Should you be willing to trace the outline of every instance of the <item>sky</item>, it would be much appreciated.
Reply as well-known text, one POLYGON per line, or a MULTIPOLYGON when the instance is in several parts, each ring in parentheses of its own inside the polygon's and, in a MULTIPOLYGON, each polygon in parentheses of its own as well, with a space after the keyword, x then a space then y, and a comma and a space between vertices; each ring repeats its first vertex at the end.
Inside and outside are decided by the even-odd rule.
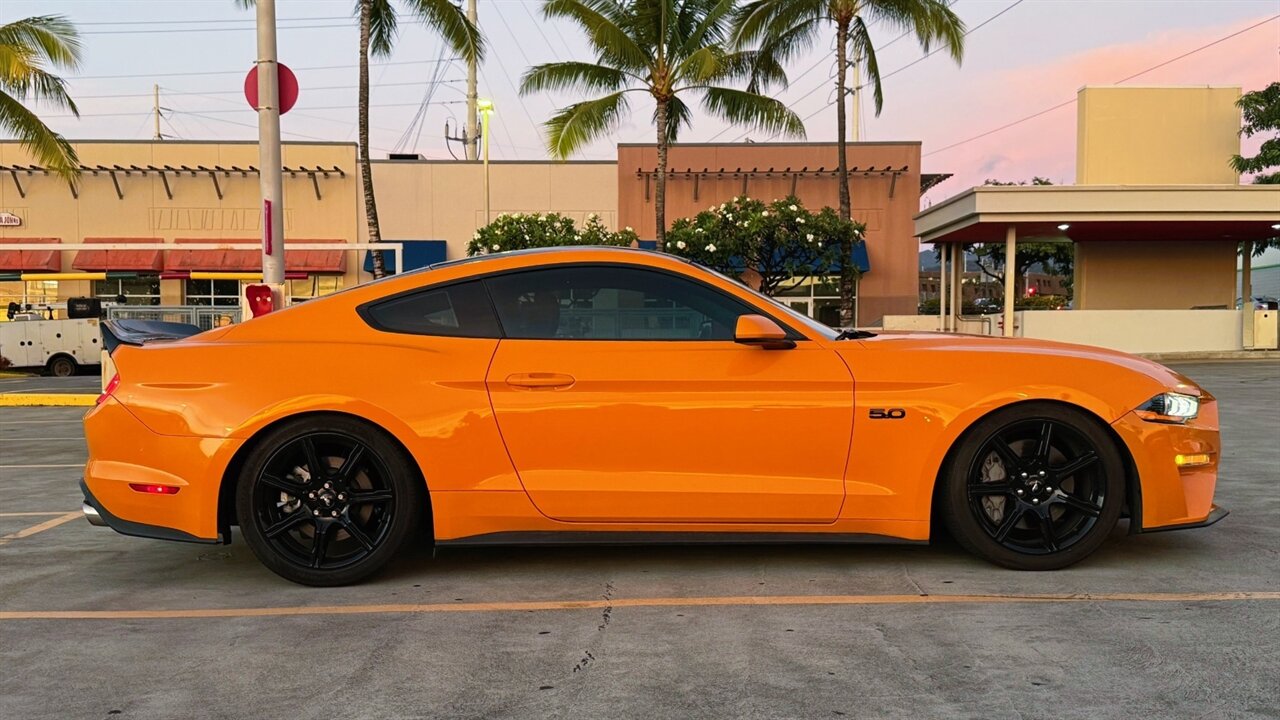
MULTIPOLYGON (((1280 0, 955 0, 953 7, 970 28, 962 64, 956 65, 945 51, 928 57, 896 28, 871 26, 884 81, 885 107, 874 117, 868 91, 860 136, 866 140, 920 140, 923 144, 923 171, 956 173, 923 200, 926 205, 988 178, 1015 180, 1041 175, 1062 183, 1074 180, 1076 90, 1087 84, 1240 86, 1248 92, 1280 78, 1280 0), (1054 108, 1006 129, 998 128, 1054 108)), ((82 67, 67 76, 82 117, 37 106, 50 126, 72 139, 143 139, 153 137, 152 85, 160 85, 163 135, 181 139, 256 139, 256 119, 242 95, 243 78, 255 58, 254 14, 230 0, 5 0, 0 3, 0 23, 37 14, 62 14, 74 21, 85 37, 82 67)), ((491 154, 494 159, 545 159, 541 124, 571 96, 518 94, 519 74, 534 63, 592 59, 575 25, 541 18, 541 0, 479 0, 480 24, 489 41, 489 54, 481 69, 480 94, 495 101, 491 154)), ((431 159, 463 154, 460 146, 443 141, 446 121, 455 132, 465 108, 465 65, 448 57, 435 36, 405 14, 394 54, 372 67, 372 142, 375 158, 392 151, 418 152, 431 159)), ((302 91, 296 107, 282 119, 284 139, 355 141, 357 26, 351 15, 353 0, 278 0, 280 59, 297 73, 302 91)), ((792 85, 773 93, 805 119, 808 141, 835 140, 832 41, 826 40, 787 67, 792 85)), ((632 114, 613 135, 583 150, 581 159, 614 159, 616 143, 652 141, 651 104, 636 102, 632 114)), ((685 142, 767 140, 769 134, 729 127, 696 110, 694 124, 680 139, 685 142)))

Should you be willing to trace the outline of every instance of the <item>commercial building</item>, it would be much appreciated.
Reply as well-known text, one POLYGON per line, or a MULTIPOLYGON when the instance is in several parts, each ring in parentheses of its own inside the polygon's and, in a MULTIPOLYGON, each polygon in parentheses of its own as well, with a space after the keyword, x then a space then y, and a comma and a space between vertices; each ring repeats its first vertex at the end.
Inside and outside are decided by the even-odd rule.
MULTIPOLYGON (((258 148, 252 142, 134 141, 86 141, 74 143, 84 168, 75 187, 43 170, 15 141, 0 145, 0 302, 55 303, 78 296, 124 297, 132 305, 233 307, 238 304, 241 277, 260 269, 258 148), (110 249, 64 246, 98 244, 110 249)), ((286 270, 293 299, 311 298, 370 278, 366 253, 342 247, 368 241, 354 144, 292 141, 283 147, 286 248, 286 270)), ((920 143, 853 143, 848 154, 856 218, 866 223, 869 269, 859 287, 860 321, 870 324, 887 313, 914 312, 917 295, 916 243, 911 219, 918 208, 922 182, 933 183, 946 176, 920 176, 920 143)), ((643 238, 654 237, 653 185, 656 153, 653 146, 623 145, 615 162, 493 162, 488 169, 491 213, 557 211, 581 221, 594 212, 610 227, 634 226, 643 238)), ((677 145, 671 149, 666 211, 669 221, 745 193, 768 200, 794 193, 812 208, 836 204, 835 144, 740 144, 736 145, 677 145)), ((372 164, 383 241, 407 244, 402 262, 408 267, 463 256, 475 230, 485 224, 485 168, 477 162, 378 160, 372 164)), ((818 283, 804 288, 810 295, 794 301, 815 314, 834 300, 818 283)))

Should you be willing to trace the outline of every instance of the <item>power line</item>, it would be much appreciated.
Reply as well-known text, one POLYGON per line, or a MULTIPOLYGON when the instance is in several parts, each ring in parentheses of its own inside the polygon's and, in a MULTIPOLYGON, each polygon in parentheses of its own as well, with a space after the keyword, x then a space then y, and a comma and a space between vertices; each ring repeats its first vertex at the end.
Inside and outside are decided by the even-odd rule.
MULTIPOLYGON (((135 116, 140 114, 153 115, 154 111, 138 112, 87 113, 82 113, 78 115, 67 114, 51 115, 43 116, 49 118, 122 117, 135 116)), ((350 110, 354 108, 354 104, 339 105, 316 107, 300 107, 295 109, 309 111, 344 110, 350 110)), ((203 114, 250 113, 256 112, 251 108, 245 107, 234 109, 203 110, 203 114)), ((407 103, 371 104, 370 108, 416 107, 420 104, 418 102, 407 103)), ((436 104, 447 105, 462 104, 466 101, 445 101, 436 104)))
MULTIPOLYGON (((1139 77, 1160 68, 1214 46, 1261 26, 1274 21, 1280 18, 1280 13, 1240 30, 1229 34, 1172 58, 1135 73, 1113 83, 1117 85, 1139 77)), ((1077 102, 1076 97, 1070 99, 974 136, 950 144, 923 154, 922 158, 949 150, 1007 129, 1044 115, 1077 102)))
MULTIPOLYGON (((246 68, 232 70, 161 73, 147 73, 91 76, 72 76, 65 79, 69 81, 113 79, 179 77, 187 77, 230 74, 239 75, 248 72, 246 68)), ((397 61, 382 63, 371 63, 370 67, 403 66, 412 65, 435 64, 442 61, 438 60, 420 60, 416 61, 397 61)), ((358 68, 358 64, 346 64, 343 65, 315 66, 292 68, 297 71, 344 69, 358 68)), ((447 58, 444 62, 452 62, 461 58, 447 58)))
MULTIPOLYGON (((145 97, 151 97, 152 93, 139 93, 104 94, 96 95, 78 95, 73 99, 78 102, 82 100, 145 97)), ((223 95, 243 95, 243 89, 232 90, 199 92, 189 91, 172 91, 165 94, 172 96, 182 96, 187 95, 200 96, 223 95)), ((415 81, 413 82, 385 83, 373 86, 370 89, 397 87, 420 86, 432 81, 415 81)), ((356 89, 359 85, 336 85, 334 86, 306 87, 307 92, 356 89)), ((465 82, 460 79, 436 81, 447 84, 455 84, 465 82)), ((162 86, 162 91, 167 89, 162 86)))
MULTIPOLYGON (((94 36, 117 35, 193 33, 193 32, 204 33, 233 31, 238 32, 253 32, 257 28, 250 26, 245 27, 189 28, 121 30, 89 31, 78 33, 82 36, 94 36)), ((277 29, 281 31, 289 30, 316 29, 351 28, 357 27, 351 22, 342 23, 311 25, 278 25, 277 29)))
MULTIPOLYGON (((118 21, 102 21, 76 22, 77 26, 151 25, 168 24, 209 24, 242 23, 256 24, 256 18, 252 17, 244 18, 212 19, 140 20, 118 21)), ((278 18, 278 22, 333 21, 347 19, 352 19, 351 16, 330 16, 324 17, 278 18)))

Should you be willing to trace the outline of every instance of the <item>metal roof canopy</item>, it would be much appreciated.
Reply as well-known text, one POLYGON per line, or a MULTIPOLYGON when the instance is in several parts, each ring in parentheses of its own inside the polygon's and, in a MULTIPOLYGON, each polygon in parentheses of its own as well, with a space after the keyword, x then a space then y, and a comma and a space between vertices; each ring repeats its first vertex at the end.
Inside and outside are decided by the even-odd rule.
MULTIPOLYGON (((135 173, 141 175, 158 174, 163 182, 168 199, 173 200, 168 174, 178 177, 185 173, 193 177, 199 174, 206 174, 212 181, 219 199, 224 198, 218 175, 229 177, 236 172, 242 177, 259 173, 259 169, 252 165, 243 168, 238 166, 223 167, 218 165, 211 167, 200 165, 193 168, 185 165, 178 166, 132 165, 126 167, 119 165, 82 165, 78 165, 78 172, 82 175, 87 173, 96 176, 100 173, 107 173, 112 179, 118 199, 123 199, 124 195, 117 173, 121 173, 128 177, 135 173)), ((282 166, 282 170, 294 177, 301 172, 312 180, 317 200, 322 199, 317 176, 329 177, 333 173, 345 179, 345 172, 337 166, 326 168, 317 165, 315 168, 282 166)), ((36 165, 0 165, 0 172, 9 172, 20 197, 25 198, 26 192, 19 179, 19 173, 49 175, 51 171, 47 168, 36 165)), ((69 183, 73 197, 78 198, 78 191, 74 185, 69 183)))
POLYGON ((1276 237, 1277 231, 1271 227, 1280 222, 1280 185, 1092 186, 977 186, 929 207, 915 216, 915 233, 923 243, 1004 243, 1008 228, 1015 227, 1018 239, 1046 241, 1185 240, 1240 242, 1276 237), (1057 229, 1063 223, 1071 226, 1065 231, 1057 229))
MULTIPOLYGON (((669 167, 665 174, 668 179, 693 179, 693 199, 696 203, 700 197, 700 181, 704 179, 713 180, 742 179, 742 195, 748 195, 748 182, 752 179, 791 179, 790 194, 795 196, 798 179, 804 177, 819 178, 840 176, 837 168, 828 169, 824 166, 812 169, 807 166, 796 169, 789 167, 782 168, 720 168, 716 169, 705 167, 699 170, 688 166, 683 170, 669 167)), ((897 168, 887 165, 878 169, 874 166, 863 168, 857 166, 849 167, 845 173, 849 177, 891 176, 889 198, 894 197, 898 177, 909 172, 908 165, 897 168)), ((656 179, 660 173, 657 168, 650 169, 636 168, 636 177, 645 180, 645 201, 651 200, 650 181, 656 179)), ((952 175, 935 173, 921 176, 921 193, 952 175)))

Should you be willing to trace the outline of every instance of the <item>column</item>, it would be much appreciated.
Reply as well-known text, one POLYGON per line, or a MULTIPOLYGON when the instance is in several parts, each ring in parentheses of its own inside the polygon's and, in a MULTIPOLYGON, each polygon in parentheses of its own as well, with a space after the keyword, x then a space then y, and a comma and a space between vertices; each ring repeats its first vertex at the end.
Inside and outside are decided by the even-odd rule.
POLYGON ((1014 333, 1014 311, 1016 280, 1016 226, 1010 225, 1006 231, 1005 247, 1004 284, 1004 302, 1003 309, 1004 337, 1012 337, 1014 333))

